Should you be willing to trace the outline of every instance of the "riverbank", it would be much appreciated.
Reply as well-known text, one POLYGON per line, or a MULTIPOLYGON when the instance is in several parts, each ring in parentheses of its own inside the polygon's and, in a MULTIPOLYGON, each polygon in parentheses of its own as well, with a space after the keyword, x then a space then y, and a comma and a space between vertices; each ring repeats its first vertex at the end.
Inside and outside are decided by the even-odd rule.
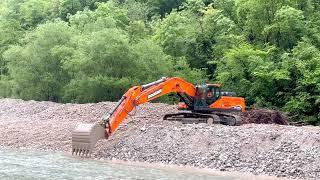
MULTIPOLYGON (((162 116, 167 113, 172 113, 176 112, 175 106, 157 103, 140 105, 134 116, 130 117, 109 140, 99 141, 92 156, 96 159, 107 160, 115 159, 127 161, 134 161, 192 166, 220 171, 228 171, 247 172, 255 174, 292 178, 300 178, 315 179, 320 176, 320 127, 301 127, 259 124, 248 124, 236 127, 232 127, 220 125, 192 124, 182 124, 178 122, 163 121, 162 116)), ((80 122, 95 122, 116 103, 107 102, 92 104, 63 104, 48 102, 25 101, 12 99, 0 99, 0 131, 2 135, 0 139, 0 146, 14 148, 22 148, 66 152, 70 152, 71 146, 71 132, 80 122)))
POLYGON ((217 171, 207 168, 198 168, 185 166, 169 165, 161 163, 129 162, 130 161, 112 160, 101 160, 85 159, 73 156, 64 152, 41 151, 37 150, 15 149, 5 148, 0 150, 0 179, 52 179, 53 177, 56 179, 118 179, 135 180, 139 179, 143 180, 156 179, 168 179, 183 180, 187 179, 192 180, 204 179, 213 180, 247 180, 251 179, 258 180, 279 180, 284 178, 279 178, 267 176, 257 176, 250 173, 224 172, 217 171))

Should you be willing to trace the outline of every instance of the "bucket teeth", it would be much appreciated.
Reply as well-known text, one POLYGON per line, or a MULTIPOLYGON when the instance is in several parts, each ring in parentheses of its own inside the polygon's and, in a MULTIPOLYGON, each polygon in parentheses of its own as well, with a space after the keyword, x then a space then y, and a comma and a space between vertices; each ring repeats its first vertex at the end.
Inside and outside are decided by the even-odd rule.
POLYGON ((99 123, 96 123, 92 124, 79 124, 76 128, 72 133, 72 154, 77 156, 86 157, 90 156, 95 145, 98 140, 101 139, 105 138, 105 130, 103 126, 102 127, 99 123))

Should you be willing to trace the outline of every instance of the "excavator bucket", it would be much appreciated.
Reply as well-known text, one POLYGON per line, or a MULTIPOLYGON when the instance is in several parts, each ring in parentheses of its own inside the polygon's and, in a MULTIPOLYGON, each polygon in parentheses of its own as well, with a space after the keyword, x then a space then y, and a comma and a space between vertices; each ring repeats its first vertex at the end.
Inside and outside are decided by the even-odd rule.
POLYGON ((93 123, 91 124, 79 124, 72 133, 72 154, 78 155, 81 156, 90 156, 94 147, 96 143, 99 139, 104 139, 105 137, 105 129, 101 124, 97 123, 93 123))

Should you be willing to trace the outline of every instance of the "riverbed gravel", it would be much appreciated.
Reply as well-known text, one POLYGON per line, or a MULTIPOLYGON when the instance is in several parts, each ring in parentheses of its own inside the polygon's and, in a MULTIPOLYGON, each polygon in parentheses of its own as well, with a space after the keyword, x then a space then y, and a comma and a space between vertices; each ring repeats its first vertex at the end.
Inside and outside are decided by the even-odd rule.
MULTIPOLYGON (((158 103, 149 103, 140 106, 127 119, 109 140, 101 140, 97 144, 91 158, 100 159, 114 159, 130 161, 152 162, 208 168, 221 171, 229 171, 248 172, 261 175, 269 175, 289 178, 316 179, 320 177, 320 128, 308 126, 301 127, 266 124, 246 124, 239 126, 233 126, 198 124, 183 124, 179 122, 161 120, 164 114, 177 112, 176 106, 158 103)), ((112 102, 103 102, 92 104, 64 104, 49 102, 26 101, 15 99, 0 99, 0 146, 6 148, 32 149, 67 152, 71 153, 71 131, 81 122, 94 122, 98 120, 116 104, 112 102)))

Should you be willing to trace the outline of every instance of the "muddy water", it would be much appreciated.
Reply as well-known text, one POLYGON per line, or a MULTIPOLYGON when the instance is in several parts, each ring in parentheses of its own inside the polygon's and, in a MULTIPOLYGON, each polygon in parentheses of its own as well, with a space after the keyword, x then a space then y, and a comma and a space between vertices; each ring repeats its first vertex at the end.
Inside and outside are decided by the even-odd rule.
POLYGON ((76 158, 59 153, 54 153, 24 150, 7 150, 0 150, 0 179, 131 179, 137 180, 148 179, 159 179, 163 180, 170 179, 193 180, 205 179, 224 180, 242 179, 243 178, 236 177, 217 175, 187 170, 180 170, 169 168, 161 168, 141 166, 92 160, 76 158))

